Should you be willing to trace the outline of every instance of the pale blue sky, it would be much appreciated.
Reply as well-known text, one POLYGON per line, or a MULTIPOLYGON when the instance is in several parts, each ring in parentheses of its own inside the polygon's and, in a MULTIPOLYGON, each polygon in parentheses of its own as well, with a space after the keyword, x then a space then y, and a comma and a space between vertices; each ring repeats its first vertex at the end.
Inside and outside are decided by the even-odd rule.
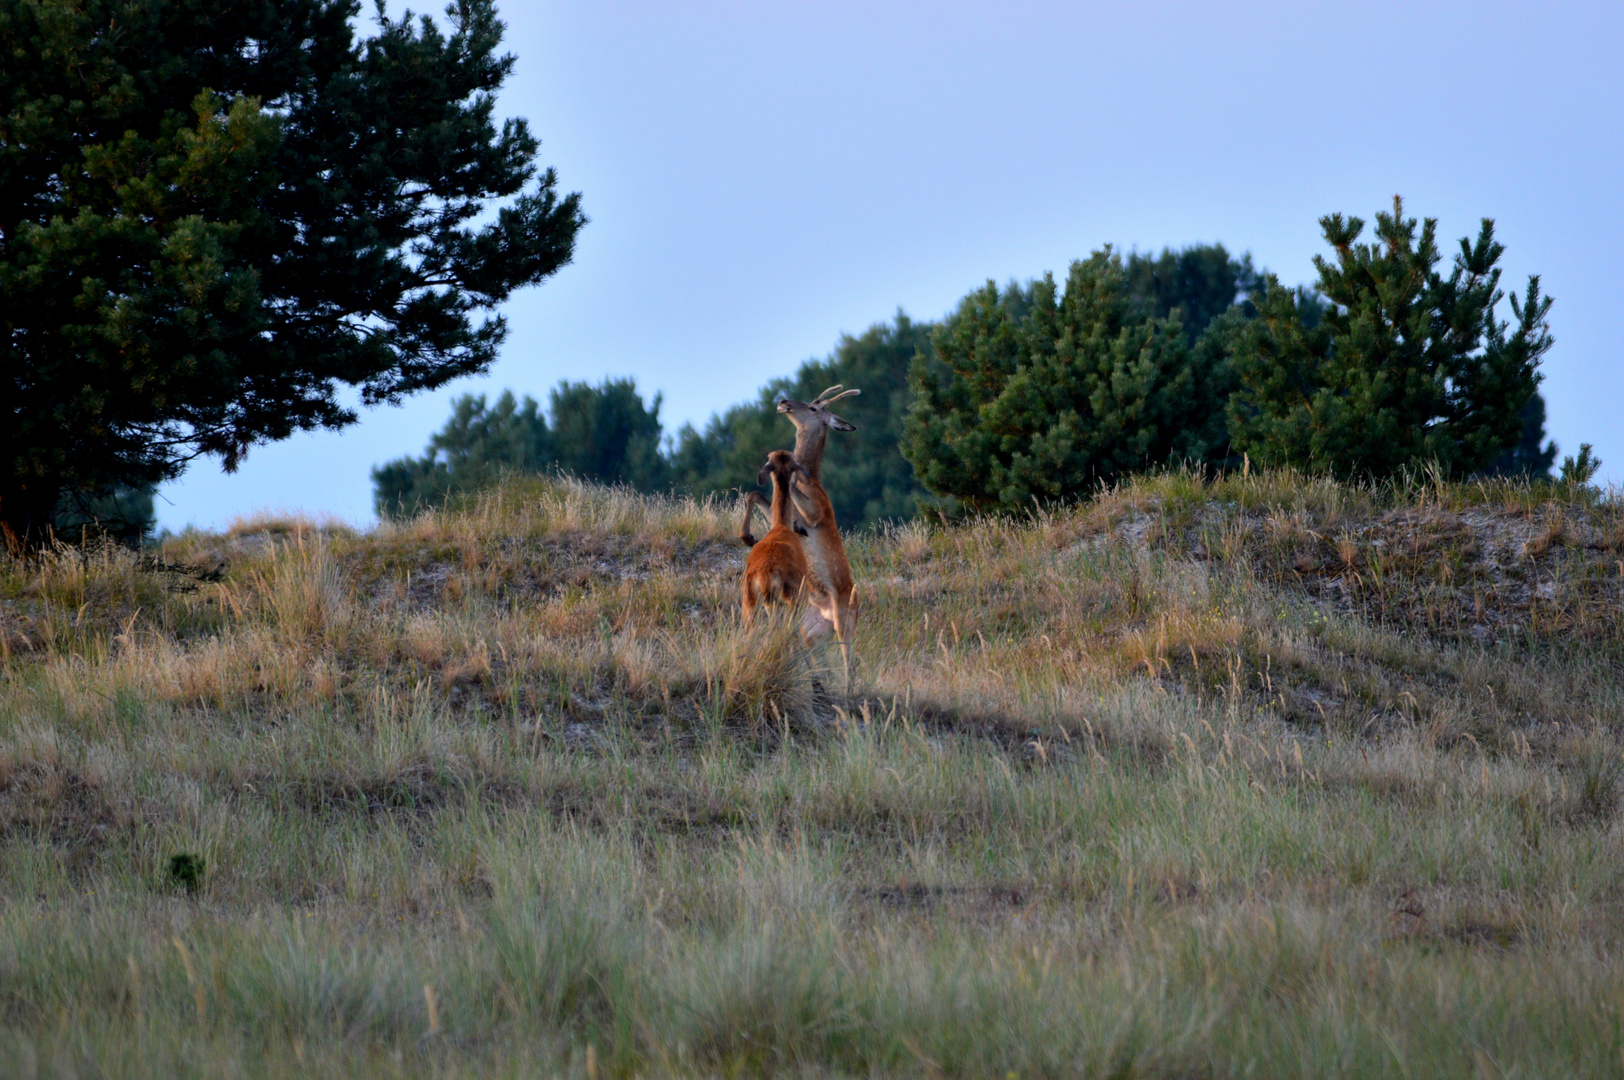
POLYGON ((581 191, 589 217, 572 266, 506 305, 512 332, 491 373, 365 416, 346 432, 303 435, 253 452, 233 477, 207 459, 161 493, 160 524, 212 528, 267 508, 370 523, 370 466, 421 449, 457 394, 511 389, 541 398, 560 379, 632 375, 646 395, 661 390, 667 431, 752 395, 761 383, 902 308, 918 318, 938 318, 984 279, 1033 278, 1107 243, 1144 250, 1218 240, 1294 282, 1312 280, 1320 215, 1336 210, 1369 219, 1399 192, 1414 215, 1437 217, 1448 250, 1484 216, 1496 218, 1509 288, 1536 272, 1551 296, 1555 347, 1545 361, 1551 432, 1566 452, 1593 441, 1609 481, 1624 480, 1624 400, 1618 339, 1624 290, 1624 4, 1310 3, 883 4, 705 4, 509 2, 502 10, 518 65, 500 100, 503 113, 528 117, 565 189, 581 191))

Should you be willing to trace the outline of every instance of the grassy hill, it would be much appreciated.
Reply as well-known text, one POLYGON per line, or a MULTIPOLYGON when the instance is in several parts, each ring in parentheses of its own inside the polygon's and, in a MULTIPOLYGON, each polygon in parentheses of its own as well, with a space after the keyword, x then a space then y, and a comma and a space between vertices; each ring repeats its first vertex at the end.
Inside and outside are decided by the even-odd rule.
POLYGON ((0 1075, 83 1076, 951 1075, 956 1076, 1617 1076, 1624 1058, 1624 753, 1624 504, 1592 492, 1513 483, 1356 488, 1279 473, 1203 482, 1175 474, 1141 480, 1068 512, 852 536, 861 662, 851 691, 782 624, 740 628, 735 508, 538 481, 368 534, 267 518, 218 535, 186 534, 145 557, 113 549, 0 565, 0 1075))

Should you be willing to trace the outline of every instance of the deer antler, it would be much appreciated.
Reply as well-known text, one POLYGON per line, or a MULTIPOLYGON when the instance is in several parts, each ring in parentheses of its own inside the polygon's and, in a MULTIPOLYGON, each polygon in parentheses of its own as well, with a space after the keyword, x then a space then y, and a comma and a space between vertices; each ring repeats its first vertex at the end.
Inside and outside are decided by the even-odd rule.
POLYGON ((811 404, 825 408, 829 405, 845 397, 859 395, 862 391, 854 388, 837 394, 833 392, 842 390, 843 384, 836 384, 822 392, 811 404), (835 395, 830 397, 830 393, 835 395))

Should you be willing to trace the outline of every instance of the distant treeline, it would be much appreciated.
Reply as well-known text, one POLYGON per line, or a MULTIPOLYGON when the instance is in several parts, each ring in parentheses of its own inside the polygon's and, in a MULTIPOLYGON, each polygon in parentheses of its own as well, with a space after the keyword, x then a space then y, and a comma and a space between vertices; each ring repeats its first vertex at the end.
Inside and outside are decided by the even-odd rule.
POLYGON ((781 396, 809 399, 836 382, 861 388, 862 395, 839 406, 858 429, 832 438, 824 480, 842 522, 854 525, 911 517, 928 496, 915 480, 912 466, 899 451, 898 442, 911 397, 907 373, 916 353, 929 354, 934 323, 916 323, 900 312, 893 322, 875 325, 858 337, 844 336, 828 359, 806 361, 793 376, 774 379, 753 399, 713 416, 701 431, 687 423, 667 438, 659 419, 660 396, 646 404, 631 379, 609 379, 597 385, 565 382, 552 390, 545 411, 535 399, 504 392, 492 403, 483 394, 459 397, 447 425, 432 437, 424 455, 395 460, 373 470, 376 509, 382 517, 399 516, 442 503, 451 493, 484 487, 504 472, 561 471, 594 481, 625 484, 643 491, 722 494, 752 482, 768 452, 793 444, 794 430, 774 407, 781 396))
MULTIPOLYGON (((755 398, 667 436, 659 419, 660 396, 646 403, 630 379, 562 383, 550 392, 546 411, 532 397, 464 395, 422 456, 403 458, 373 469, 376 509, 386 518, 437 505, 452 493, 486 486, 505 471, 558 471, 647 491, 718 495, 751 483, 767 452, 791 445, 794 431, 773 407, 781 396, 809 399, 837 382, 863 390, 838 408, 858 429, 831 437, 825 481, 842 524, 855 527, 914 516, 923 509, 1000 509, 1067 497, 1124 474, 1178 459, 1220 468, 1240 461, 1230 432, 1248 363, 1237 348, 1270 349, 1256 340, 1265 320, 1278 337, 1282 317, 1296 327, 1286 335, 1337 358, 1334 327, 1321 324, 1345 311, 1305 286, 1289 289, 1217 243, 1152 254, 1101 252, 1074 264, 1062 291, 1050 277, 975 290, 942 322, 915 321, 902 312, 856 336, 843 335, 830 355, 764 385, 755 398)), ((1546 474, 1557 450, 1544 440, 1545 403, 1535 391, 1521 398, 1519 441, 1457 471, 1546 474)), ((1289 415, 1277 425, 1289 440, 1300 422, 1289 415)), ((1259 427, 1268 405, 1240 419, 1259 427)))
POLYGON ((151 533, 156 523, 155 504, 156 486, 150 485, 141 488, 122 486, 99 492, 64 492, 58 504, 53 525, 54 534, 61 540, 73 543, 99 536, 128 544, 138 544, 151 533))

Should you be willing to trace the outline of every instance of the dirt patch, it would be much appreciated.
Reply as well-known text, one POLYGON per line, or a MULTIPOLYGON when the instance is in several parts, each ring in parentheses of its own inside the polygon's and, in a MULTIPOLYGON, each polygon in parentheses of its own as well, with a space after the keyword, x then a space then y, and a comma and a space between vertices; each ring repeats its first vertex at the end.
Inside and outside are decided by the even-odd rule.
POLYGON ((1542 637, 1615 635, 1620 627, 1624 581, 1624 526, 1608 508, 1551 502, 1538 510, 1484 506, 1461 509, 1434 507, 1397 509, 1363 519, 1264 509, 1238 511, 1231 505, 1211 504, 1189 517, 1188 524, 1169 528, 1158 506, 1141 506, 1111 528, 1076 543, 1090 545, 1113 542, 1212 563, 1243 563, 1255 576, 1299 588, 1340 612, 1404 626, 1438 638, 1499 642, 1530 632, 1542 637))
POLYGON ((1508 950, 1520 944, 1524 936, 1524 924, 1515 911, 1484 911, 1477 904, 1455 905, 1455 911, 1439 911, 1451 905, 1440 904, 1438 897, 1413 888, 1404 890, 1395 900, 1390 918, 1391 936, 1395 939, 1428 948, 1437 948, 1450 944, 1494 950, 1508 950))
POLYGON ((68 855, 72 865, 95 859, 115 840, 137 828, 143 820, 136 807, 106 791, 102 785, 79 771, 61 764, 25 763, 0 770, 0 844, 22 843, 33 837, 68 855))
POLYGON ((850 896, 859 904, 892 911, 912 911, 974 917, 1007 916, 1027 909, 1036 899, 1039 891, 1034 885, 1022 883, 1001 883, 962 885, 905 882, 857 888, 850 896))
MULTIPOLYGON (((970 738, 992 743, 1005 753, 1023 756, 1027 743, 1043 734, 1029 722, 1007 714, 989 711, 970 710, 929 701, 916 700, 904 715, 932 733, 970 738)), ((898 702, 872 698, 871 715, 888 715, 898 706, 898 702)))
POLYGON ((281 807, 320 816, 357 816, 365 818, 426 819, 445 809, 472 805, 515 806, 533 801, 524 787, 510 781, 453 775, 425 766, 417 766, 392 776, 356 777, 329 774, 296 778, 276 776, 249 777, 234 785, 239 795, 267 800, 281 807))
POLYGON ((1519 926, 1466 920, 1443 928, 1443 936, 1464 945, 1500 949, 1511 949, 1521 941, 1522 934, 1519 926))

